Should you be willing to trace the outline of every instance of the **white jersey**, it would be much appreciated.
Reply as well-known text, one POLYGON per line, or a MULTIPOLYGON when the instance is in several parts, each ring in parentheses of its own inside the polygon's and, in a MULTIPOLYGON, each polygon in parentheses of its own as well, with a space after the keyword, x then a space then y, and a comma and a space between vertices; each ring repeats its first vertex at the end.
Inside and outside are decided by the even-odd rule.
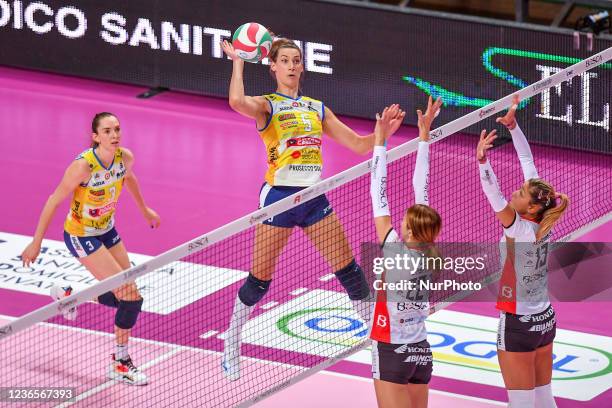
POLYGON ((502 273, 497 304, 497 309, 510 313, 520 315, 528 315, 540 313, 546 310, 550 304, 548 293, 547 277, 548 273, 547 261, 548 255, 548 242, 550 238, 550 232, 540 240, 536 242, 536 234, 539 227, 538 223, 522 218, 515 212, 515 219, 510 227, 504 229, 504 235, 500 242, 502 273))
MULTIPOLYGON (((397 298, 408 299, 414 299, 422 295, 420 291, 398 290, 393 290, 390 297, 386 291, 378 290, 372 322, 370 337, 376 341, 394 344, 404 344, 417 343, 427 339, 425 320, 429 314, 429 305, 427 301, 420 302, 410 301, 400 302, 397 298)), ((393 258, 401 247, 403 252, 421 258, 421 254, 406 247, 395 230, 391 229, 387 235, 382 245, 385 258, 393 258)), ((385 283, 392 283, 411 280, 417 281, 419 277, 423 278, 425 271, 419 271, 413 274, 406 270, 386 269, 382 279, 385 283)))

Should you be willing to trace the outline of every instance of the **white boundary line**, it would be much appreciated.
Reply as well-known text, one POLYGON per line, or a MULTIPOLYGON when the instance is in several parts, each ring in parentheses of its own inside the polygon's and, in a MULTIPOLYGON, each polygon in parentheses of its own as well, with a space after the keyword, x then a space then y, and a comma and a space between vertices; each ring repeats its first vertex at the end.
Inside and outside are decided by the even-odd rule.
MULTIPOLYGON (((145 274, 225 239, 289 209, 329 191, 339 185, 355 179, 369 172, 372 160, 368 160, 277 202, 254 212, 166 252, 150 260, 104 280, 99 283, 72 295, 59 302, 52 303, 27 314, 11 323, 0 328, 0 340, 25 329, 34 324, 48 319, 60 313, 67 308, 71 308, 95 298, 104 293, 145 274)), ((612 59, 612 47, 607 49, 520 90, 491 103, 481 109, 454 120, 430 132, 431 143, 437 142, 511 106, 513 95, 518 94, 522 101, 598 66, 612 59)), ((388 162, 392 162, 417 150, 418 137, 393 149, 388 152, 388 162)))

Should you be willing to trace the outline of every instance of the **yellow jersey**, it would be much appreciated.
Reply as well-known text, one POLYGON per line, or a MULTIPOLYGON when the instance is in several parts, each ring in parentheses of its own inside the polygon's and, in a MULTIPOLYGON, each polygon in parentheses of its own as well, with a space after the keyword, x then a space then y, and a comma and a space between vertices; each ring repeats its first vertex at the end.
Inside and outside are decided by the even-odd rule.
POLYGON ((105 169, 92 147, 79 155, 75 160, 84 159, 88 163, 91 175, 88 181, 79 185, 74 192, 69 212, 64 224, 65 232, 75 236, 94 236, 101 235, 111 230, 114 226, 114 215, 118 199, 121 192, 126 171, 125 163, 122 158, 122 150, 118 148, 112 162, 109 167, 105 169))
POLYGON ((272 111, 264 128, 258 130, 266 148, 268 167, 265 177, 266 182, 272 186, 310 186, 321 180, 322 164, 322 139, 324 114, 324 104, 320 101, 304 96, 294 99, 278 93, 263 95, 270 105, 272 111))

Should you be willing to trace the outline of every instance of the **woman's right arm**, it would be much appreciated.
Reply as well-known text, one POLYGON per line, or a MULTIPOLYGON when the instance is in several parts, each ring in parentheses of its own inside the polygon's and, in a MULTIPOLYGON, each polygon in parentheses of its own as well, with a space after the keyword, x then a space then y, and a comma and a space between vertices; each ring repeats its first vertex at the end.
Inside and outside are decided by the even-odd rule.
POLYGON ((497 217, 505 228, 509 228, 514 222, 516 214, 503 195, 500 189, 496 176, 490 163, 487 158, 487 150, 493 147, 493 141, 497 138, 495 129, 488 134, 484 129, 481 133, 479 142, 477 148, 477 159, 479 163, 479 170, 482 189, 497 217))
POLYGON ((73 161, 66 171, 60 183, 56 189, 49 197, 43 209, 32 241, 22 253, 23 266, 27 266, 36 259, 40 251, 42 240, 58 206, 76 189, 79 184, 87 180, 89 176, 89 166, 85 160, 80 159, 73 161))
POLYGON ((226 40, 221 44, 223 50, 232 60, 233 68, 229 92, 229 103, 232 109, 241 114, 257 121, 257 127, 260 128, 264 127, 267 120, 267 115, 271 114, 271 107, 267 100, 261 96, 249 96, 245 95, 243 78, 244 62, 236 53, 231 43, 226 40))

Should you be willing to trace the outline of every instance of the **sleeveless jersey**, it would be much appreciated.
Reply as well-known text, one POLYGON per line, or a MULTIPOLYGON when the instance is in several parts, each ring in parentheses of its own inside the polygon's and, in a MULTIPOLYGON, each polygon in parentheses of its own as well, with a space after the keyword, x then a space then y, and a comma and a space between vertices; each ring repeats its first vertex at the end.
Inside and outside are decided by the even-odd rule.
MULTIPOLYGON (((408 300, 420 297, 421 293, 413 291, 405 291, 393 290, 391 301, 385 290, 378 290, 371 326, 370 338, 377 341, 394 344, 411 344, 426 340, 427 336, 425 321, 429 314, 429 303, 425 301, 416 302, 408 300), (407 300, 400 303, 399 298, 403 298, 407 300)), ((391 229, 387 235, 383 244, 383 254, 385 258, 394 258, 400 248, 403 252, 421 258, 421 254, 404 246, 403 242, 395 230, 391 229)), ((383 275, 384 282, 389 283, 410 280, 418 276, 422 277, 425 271, 418 271, 414 274, 406 270, 387 269, 383 275)))
POLYGON ((308 187, 319 181, 321 177, 322 165, 322 123, 324 119, 324 107, 323 102, 303 96, 293 99, 284 95, 275 93, 263 96, 270 103, 271 111, 268 122, 264 128, 258 130, 266 148, 268 167, 265 177, 266 182, 272 186, 287 186, 308 187))
POLYGON ((94 236, 101 235, 111 230, 114 226, 114 215, 118 199, 123 186, 123 181, 126 171, 121 149, 117 149, 112 163, 108 168, 104 167, 92 147, 78 156, 75 160, 84 159, 88 163, 91 175, 88 181, 79 185, 74 192, 70 208, 64 226, 66 232, 75 236, 94 236))
POLYGON ((539 227, 538 223, 521 218, 518 213, 515 213, 515 219, 512 225, 504 230, 504 234, 500 242, 502 273, 499 289, 497 305, 498 309, 512 314, 523 315, 537 314, 546 310, 550 304, 548 293, 547 274, 548 242, 552 233, 550 232, 540 240, 536 242, 536 234, 539 227))

